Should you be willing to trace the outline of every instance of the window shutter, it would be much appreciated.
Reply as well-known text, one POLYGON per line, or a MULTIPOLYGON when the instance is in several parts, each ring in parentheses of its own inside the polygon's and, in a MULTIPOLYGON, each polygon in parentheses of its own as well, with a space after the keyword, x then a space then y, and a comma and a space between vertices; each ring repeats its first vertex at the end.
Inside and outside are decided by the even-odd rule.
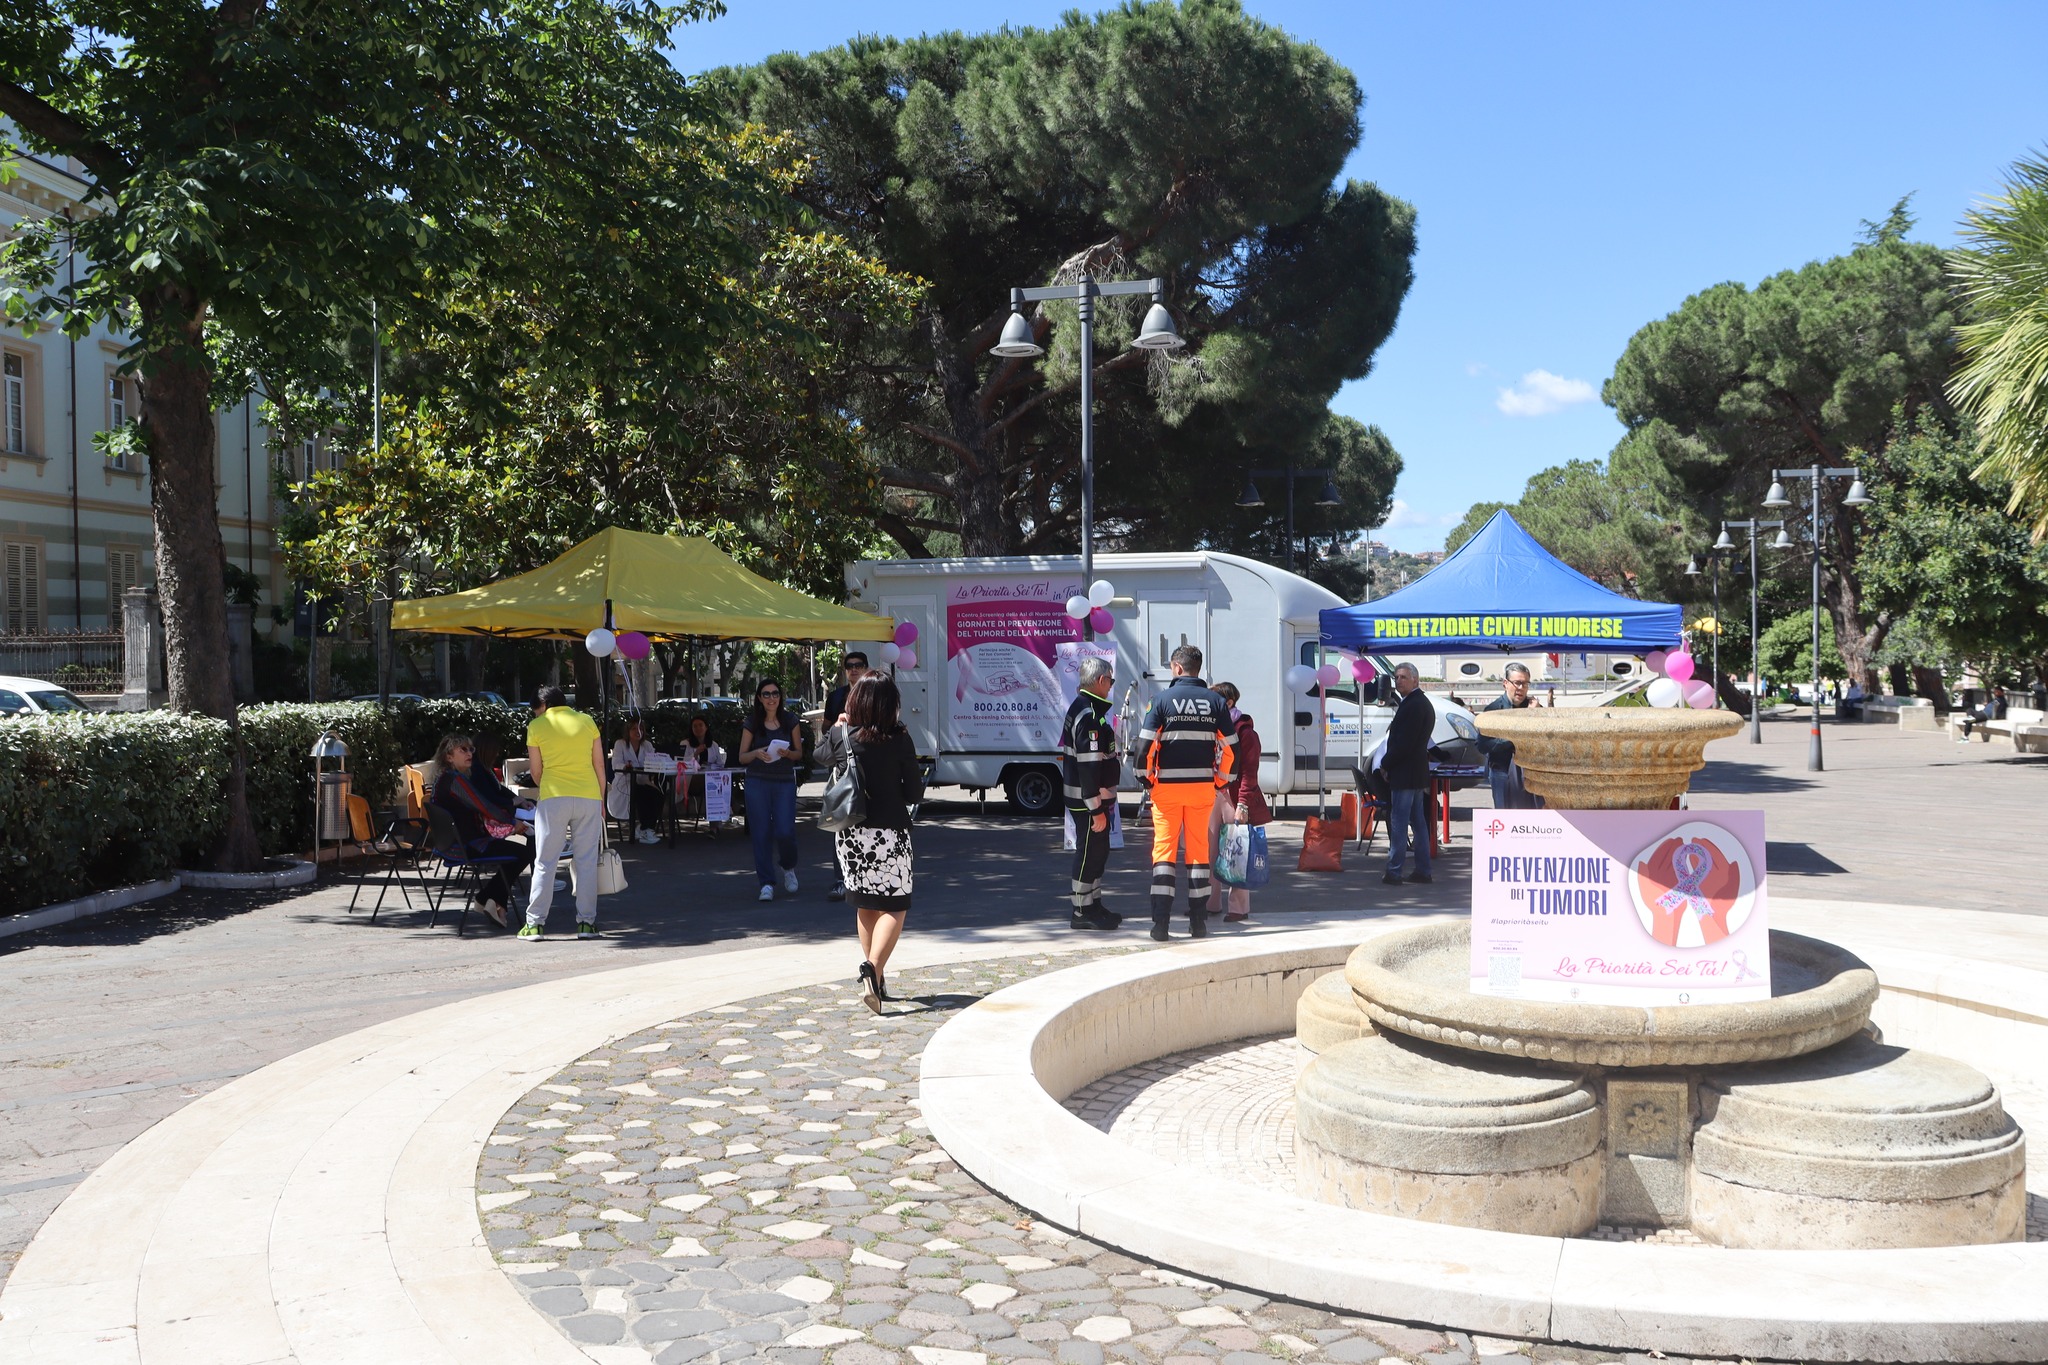
POLYGON ((4 548, 4 583, 0 583, 0 618, 9 633, 39 633, 42 629, 41 610, 42 594, 40 545, 28 542, 8 542, 4 548))

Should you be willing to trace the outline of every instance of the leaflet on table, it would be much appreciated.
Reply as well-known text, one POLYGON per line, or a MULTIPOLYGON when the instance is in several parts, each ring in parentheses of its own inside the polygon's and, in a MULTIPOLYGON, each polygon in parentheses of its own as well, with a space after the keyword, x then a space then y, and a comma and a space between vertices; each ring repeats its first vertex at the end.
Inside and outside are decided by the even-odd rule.
POLYGON ((1080 661, 1092 655, 1114 660, 1113 643, 1083 644, 1081 623, 1065 615, 1066 599, 1086 591, 1078 577, 978 580, 953 585, 946 604, 948 684, 953 690, 953 704, 948 710, 948 745, 959 749, 1049 751, 1056 748, 1064 714, 1077 692, 1080 661))
POLYGON ((1475 994, 1598 1004, 1681 1005, 1762 1000, 1771 997, 1764 821, 1761 811, 1659 811, 1481 810, 1474 817, 1470 988, 1475 994))
POLYGON ((705 818, 708 823, 725 823, 731 819, 732 794, 732 773, 728 771, 705 771, 702 775, 704 786, 704 800, 705 818))

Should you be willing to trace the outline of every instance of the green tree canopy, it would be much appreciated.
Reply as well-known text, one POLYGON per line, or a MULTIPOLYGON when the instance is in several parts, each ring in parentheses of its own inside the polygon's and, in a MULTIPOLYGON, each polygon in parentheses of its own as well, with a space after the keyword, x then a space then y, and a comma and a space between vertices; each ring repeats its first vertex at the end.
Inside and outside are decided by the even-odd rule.
MULTIPOLYGON (((673 25, 703 13, 710 0, 668 6, 648 0, 338 0, 168 0, 138 7, 97 0, 45 0, 0 8, 0 107, 31 151, 78 158, 90 179, 89 213, 30 224, 0 250, 0 298, 15 323, 51 317, 76 336, 103 317, 138 337, 126 359, 138 371, 173 705, 233 719, 215 497, 213 411, 247 392, 249 365, 263 376, 358 389, 361 376, 338 370, 337 329, 365 331, 374 311, 390 330, 444 324, 445 282, 464 271, 529 294, 545 281, 549 305, 523 332, 497 336, 503 354, 646 385, 703 368, 723 337, 748 316, 726 277, 742 248, 707 210, 751 189, 713 140, 711 115, 661 52, 673 25), (55 282, 64 237, 94 265, 75 291, 55 282), (651 168, 622 194, 621 173, 651 168)), ((257 846, 247 813, 238 744, 223 865, 253 866, 257 846)))
MULTIPOLYGON (((1127 348, 1143 309, 1105 305, 1097 311, 1098 517, 1134 548, 1177 543, 1242 525, 1224 511, 1209 525, 1187 503, 1233 501, 1247 467, 1310 463, 1317 438, 1329 439, 1327 402, 1343 382, 1366 375, 1411 282, 1413 210, 1367 183, 1332 184, 1360 136, 1360 93, 1351 75, 1322 52, 1244 14, 1235 0, 1136 1, 1091 19, 1074 13, 1055 29, 854 41, 840 48, 713 74, 708 83, 744 119, 795 131, 816 160, 803 200, 865 250, 932 286, 912 325, 878 338, 850 402, 893 497, 884 525, 913 554, 933 544, 984 554, 1059 548, 1078 541, 1077 327, 1071 307, 1036 314, 1044 362, 1003 361, 986 354, 1007 316, 1010 288, 1092 275, 1161 277, 1190 352, 1170 359, 1127 348)), ((1345 475, 1363 505, 1345 510, 1350 526, 1370 524, 1388 489, 1345 475)))
POLYGON ((1515 503, 1476 503, 1446 538, 1447 549, 1456 550, 1481 529, 1494 513, 1505 508, 1539 543, 1565 563, 1615 591, 1657 600, 1673 599, 1689 546, 1676 527, 1657 516, 1661 498, 1650 480, 1626 478, 1626 471, 1599 461, 1577 460, 1538 472, 1528 480, 1521 498, 1515 503))
MULTIPOLYGON (((1602 393, 1628 429, 1614 462, 1657 467, 1673 480, 1664 516, 1708 528, 1721 518, 1757 516, 1774 468, 1861 463, 1873 482, 1895 477, 1885 454, 1901 420, 1914 421, 1925 408, 1946 421, 1952 415, 1944 390, 1951 360, 1955 309, 1938 249, 1905 240, 1912 223, 1903 201, 1849 253, 1774 275, 1753 288, 1723 283, 1689 298, 1677 311, 1635 333, 1602 393)), ((1866 606, 1853 561, 1864 520, 1851 513, 1834 517, 1824 542, 1824 594, 1850 667, 1866 675, 1889 620, 1866 606)))
MULTIPOLYGON (((1764 627, 1758 643, 1758 665, 1762 676, 1775 687, 1810 683, 1813 677, 1812 614, 1810 605, 1804 609, 1787 611, 1764 627)), ((1824 611, 1820 620, 1820 677, 1826 681, 1843 681, 1848 674, 1836 645, 1832 619, 1824 611)))
POLYGON ((2036 538, 2048 536, 2048 161, 2036 156, 2017 163, 2003 192, 1964 217, 1964 247, 1950 254, 1950 268, 1965 301, 1965 319, 1957 334, 1963 361, 1953 378, 1952 391, 1959 406, 1975 417, 1988 454, 1983 473, 2009 486, 2009 508, 2029 520, 2036 538))

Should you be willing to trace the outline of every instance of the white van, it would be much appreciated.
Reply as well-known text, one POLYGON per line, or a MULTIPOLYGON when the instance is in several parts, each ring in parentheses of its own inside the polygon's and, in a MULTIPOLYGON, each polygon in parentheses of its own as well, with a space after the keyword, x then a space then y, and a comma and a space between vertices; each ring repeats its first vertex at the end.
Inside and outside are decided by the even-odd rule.
MULTIPOLYGON (((1018 811, 1045 814, 1059 807, 1058 734, 1086 649, 1063 608, 1069 597, 1086 594, 1078 556, 856 561, 846 567, 847 604, 916 625, 915 666, 895 669, 913 739, 935 766, 935 783, 979 790, 1001 787, 1018 811)), ((1283 676, 1290 665, 1321 660, 1319 612, 1344 603, 1334 593, 1287 571, 1236 554, 1197 552, 1098 554, 1093 573, 1116 590, 1110 607, 1116 683, 1112 698, 1126 746, 1152 700, 1171 678, 1170 653, 1184 643, 1203 650, 1205 680, 1234 682, 1264 744, 1260 783, 1270 795, 1316 792, 1321 741, 1316 697, 1287 693, 1283 676)), ((1329 699, 1331 791, 1349 790, 1361 740, 1369 752, 1383 735, 1393 712, 1370 696, 1361 712, 1348 674, 1329 699)), ((1437 699, 1437 744, 1459 747, 1477 736, 1469 712, 1437 699)), ((878 642, 850 642, 883 667, 878 642)), ((1384 678, 1392 668, 1383 658, 1375 663, 1384 678)), ((1138 787, 1127 765, 1126 786, 1138 787)))

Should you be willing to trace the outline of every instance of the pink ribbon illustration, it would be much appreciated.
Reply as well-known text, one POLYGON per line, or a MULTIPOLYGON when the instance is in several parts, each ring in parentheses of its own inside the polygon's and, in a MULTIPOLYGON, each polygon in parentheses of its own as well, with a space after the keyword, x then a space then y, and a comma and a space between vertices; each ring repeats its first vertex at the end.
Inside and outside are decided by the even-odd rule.
POLYGON ((1657 905, 1667 911, 1686 910, 1699 920, 1711 917, 1714 911, 1712 904, 1700 891, 1701 884, 1715 862, 1712 853, 1698 841, 1688 840, 1673 854, 1672 865, 1678 879, 1675 887, 1658 898, 1657 905))
POLYGON ((1747 978, 1761 979, 1760 974, 1752 970, 1747 962, 1746 951, 1742 950, 1735 950, 1731 955, 1731 959, 1738 968, 1737 982, 1747 978))

